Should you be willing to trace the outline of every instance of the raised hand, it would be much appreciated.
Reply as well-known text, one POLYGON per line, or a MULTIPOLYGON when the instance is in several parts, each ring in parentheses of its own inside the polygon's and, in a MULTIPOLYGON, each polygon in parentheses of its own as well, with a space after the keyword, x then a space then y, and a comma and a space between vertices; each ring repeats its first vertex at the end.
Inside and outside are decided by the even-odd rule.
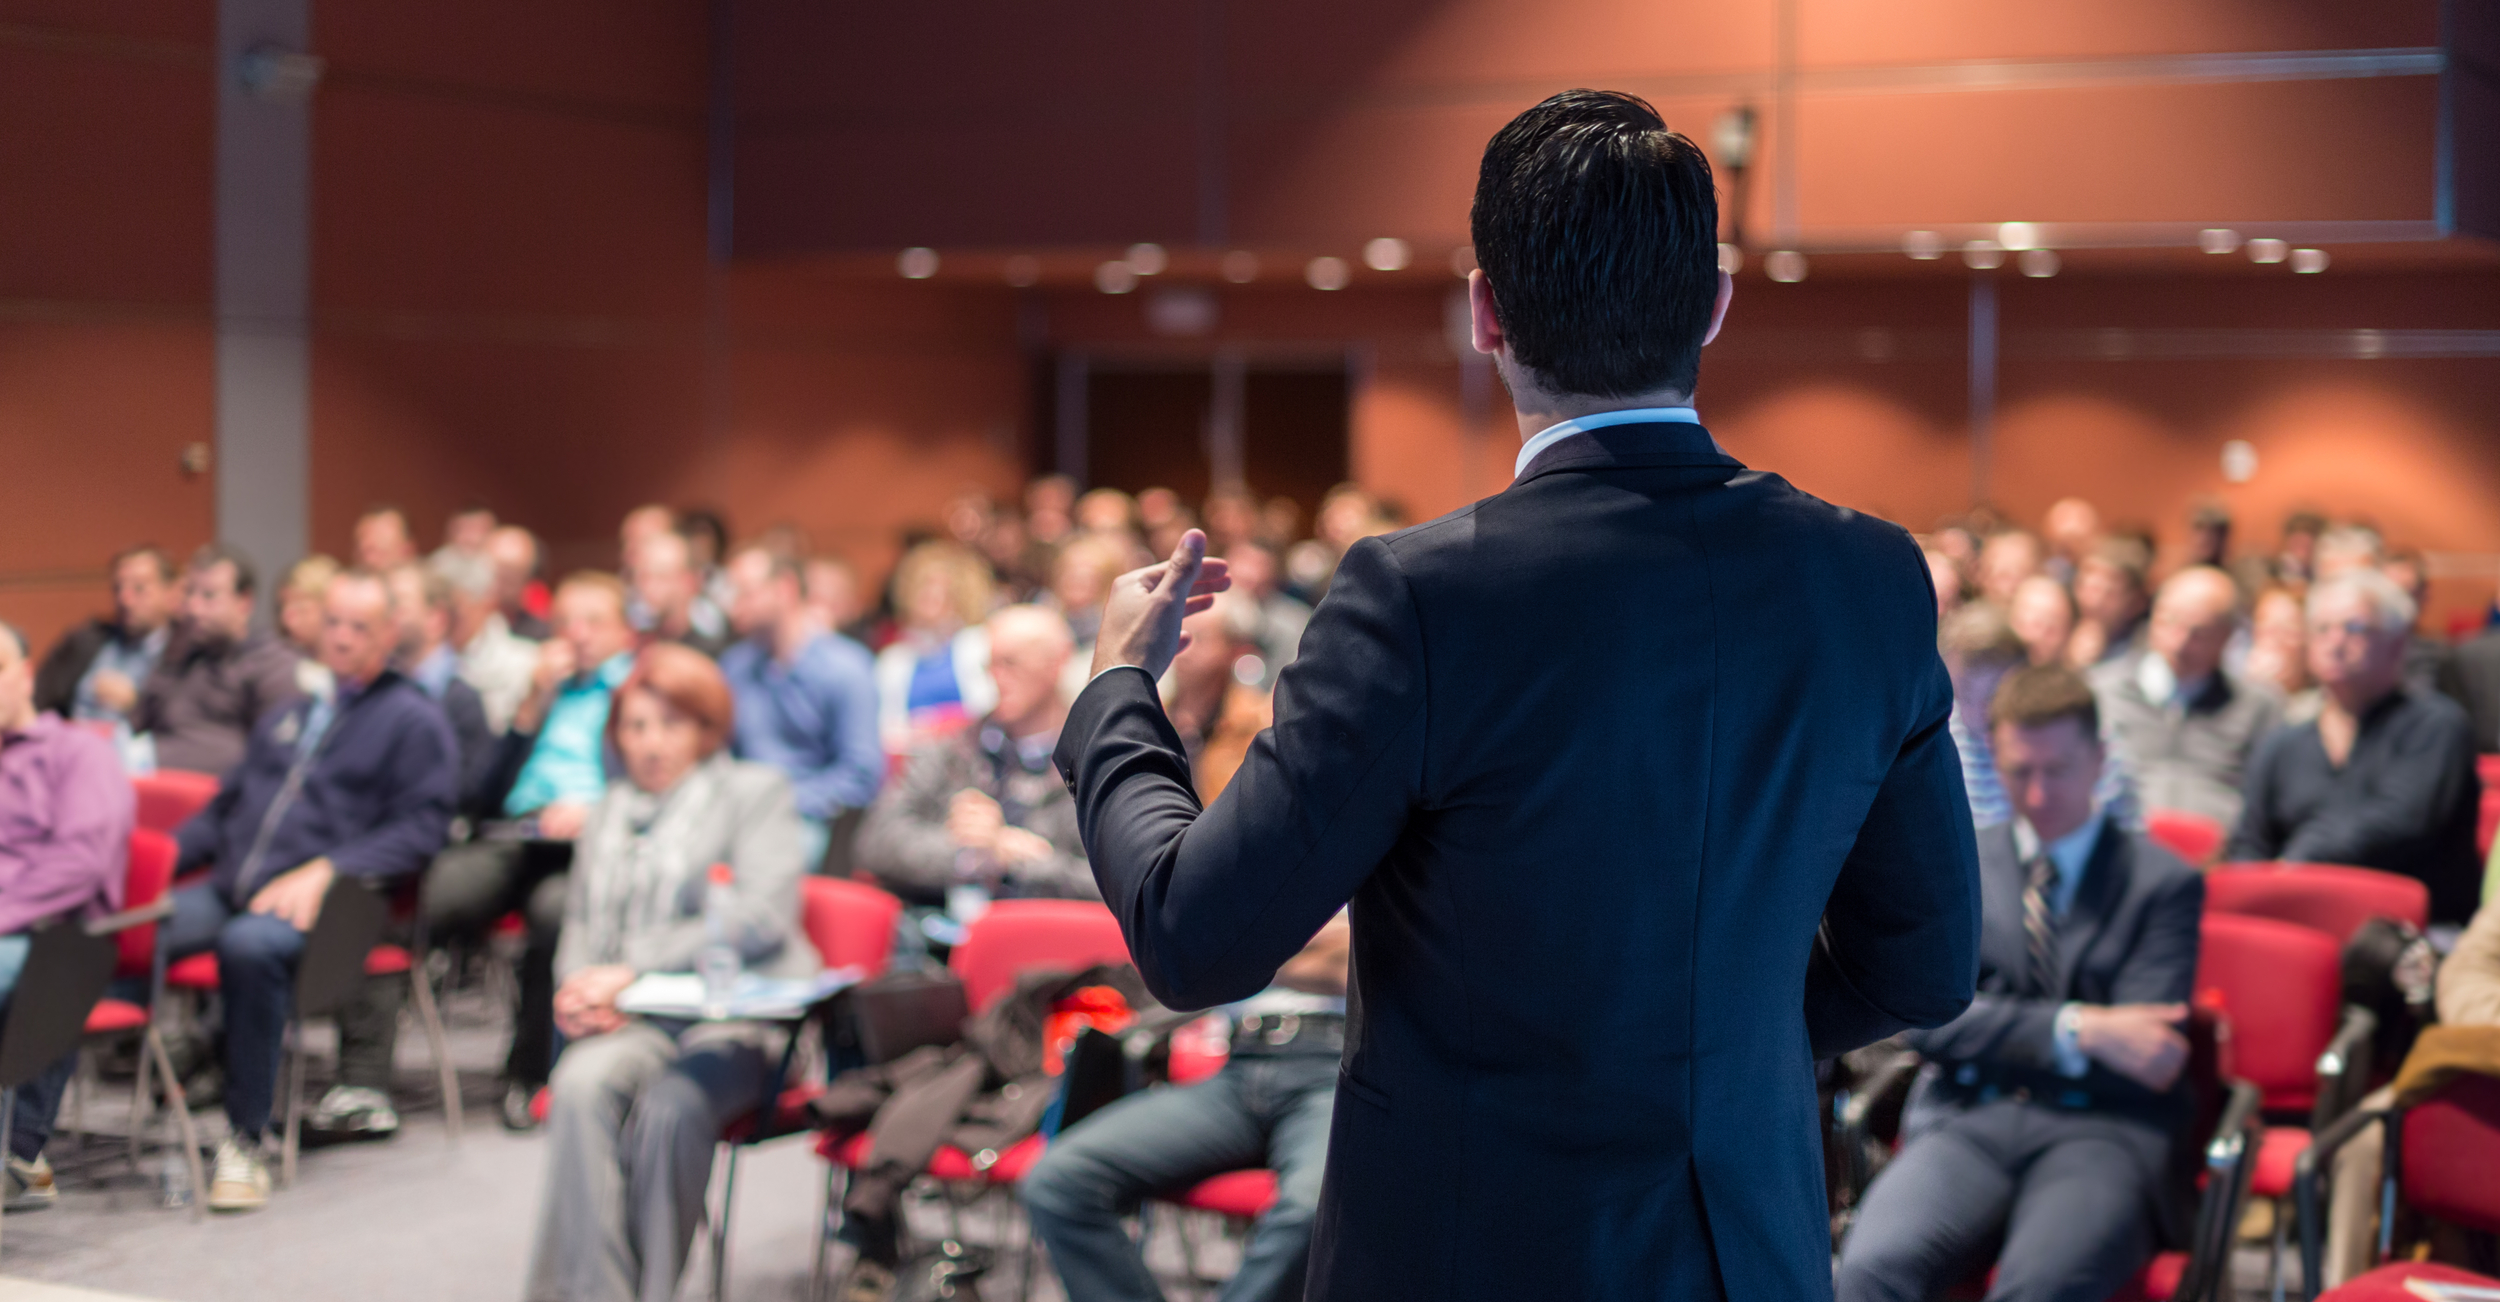
POLYGON ((1181 628, 1184 617, 1212 607, 1214 595, 1231 587, 1226 561, 1205 558, 1206 534, 1193 528, 1183 535, 1169 560, 1124 574, 1113 582, 1098 635, 1091 672, 1097 674, 1111 667, 1134 664, 1159 679, 1187 639, 1181 628))

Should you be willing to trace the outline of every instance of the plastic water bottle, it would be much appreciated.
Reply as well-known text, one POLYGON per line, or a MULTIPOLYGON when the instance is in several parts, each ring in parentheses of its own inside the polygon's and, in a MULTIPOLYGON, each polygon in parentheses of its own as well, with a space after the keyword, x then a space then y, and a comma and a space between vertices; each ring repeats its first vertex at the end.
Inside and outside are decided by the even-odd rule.
POLYGON ((733 873, 728 863, 715 863, 708 871, 704 910, 706 942, 696 961, 703 984, 705 1017, 715 1019, 727 1017, 730 999, 744 965, 732 937, 734 908, 733 873))
POLYGON ((190 1204, 193 1194, 188 1165, 178 1146, 167 1145, 160 1166, 160 1205, 167 1208, 180 1208, 190 1204))

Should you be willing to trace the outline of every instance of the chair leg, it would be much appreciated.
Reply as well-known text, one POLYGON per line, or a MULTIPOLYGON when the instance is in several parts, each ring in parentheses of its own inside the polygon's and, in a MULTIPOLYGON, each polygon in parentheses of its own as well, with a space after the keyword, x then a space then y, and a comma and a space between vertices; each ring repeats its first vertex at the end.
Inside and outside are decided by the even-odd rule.
POLYGON ((456 1146, 460 1143, 463 1131, 462 1103, 457 1071, 449 1053, 443 1022, 421 956, 412 965, 409 973, 416 1010, 436 1068, 445 1109, 447 1133, 450 1143, 456 1146))
POLYGON ((727 1241, 741 1145, 722 1144, 727 1153, 719 1216, 713 1222, 711 1238, 712 1302, 724 1302, 727 1273, 727 1241))
POLYGON ((826 1286, 826 1271, 833 1232, 833 1219, 836 1207, 835 1182, 840 1163, 828 1160, 824 1177, 823 1192, 807 1294, 808 1302, 820 1302, 826 1286))
POLYGON ((195 1219, 205 1215, 207 1198, 205 1172, 195 1129, 185 1093, 171 1063, 169 1053, 156 1027, 152 1023, 145 1032, 147 1054, 154 1057, 167 1082, 168 1108, 176 1121, 193 1191, 192 1210, 195 1219))
POLYGON ((2275 1198, 2268 1264, 2270 1302, 2285 1302, 2285 1282, 2282 1266, 2286 1248, 2288 1215, 2289 1207, 2285 1200, 2275 1198))
POLYGON ((305 1058, 301 1024, 299 1020, 294 1026, 290 1053, 292 1065, 286 1085, 288 1099, 282 1146, 281 1187, 291 1187, 295 1182, 298 1156, 305 1058))
POLYGON ((128 1147, 129 1157, 134 1170, 142 1170, 143 1136, 152 1114, 152 1099, 149 1092, 149 1080, 154 1061, 147 1040, 155 1034, 152 1019, 144 1031, 134 1075, 134 1086, 128 1147))

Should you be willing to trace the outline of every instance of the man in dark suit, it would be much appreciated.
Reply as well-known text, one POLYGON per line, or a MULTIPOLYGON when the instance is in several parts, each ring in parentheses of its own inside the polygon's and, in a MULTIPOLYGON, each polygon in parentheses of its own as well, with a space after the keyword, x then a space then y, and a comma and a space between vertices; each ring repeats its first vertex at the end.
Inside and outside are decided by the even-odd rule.
POLYGON ((2179 1083, 2189 1050, 2181 1031, 2198 957, 2203 878, 2155 842, 2110 823, 2092 797, 2103 759, 2095 698, 2087 682, 2064 666, 2021 669, 2001 686, 1990 711, 1996 759, 2017 818, 1978 832, 1984 911, 1978 998, 1945 1027, 1911 1033, 1906 1039, 1926 1059, 1903 1118, 1904 1147, 1870 1187, 1840 1258, 1837 1287, 1841 1301, 1931 1298, 1985 1264, 1987 1248, 2003 1239, 1989 1298, 2102 1302, 2140 1268, 2154 1250, 2171 1135, 2190 1103, 2179 1083))
POLYGON ((1347 1037, 1308 1274, 1313 1298, 1722 1297, 1789 1300, 1830 1295, 1828 1240, 1811 1059, 1960 1013, 1975 982, 1978 890, 1926 563, 1902 529, 1819 501, 1724 454, 1691 409, 1700 350, 1724 315, 1730 283, 1716 268, 1713 185, 1702 153, 1631 96, 1575 90, 1537 105, 1489 144, 1474 207, 1473 334, 1511 388, 1525 443, 1511 488, 1446 518, 1351 546, 1277 690, 1275 716, 1220 797, 1203 811, 1154 682, 1178 648, 1182 615, 1229 581, 1192 530, 1166 563, 1120 577, 1109 600, 1089 683, 1066 722, 1056 757, 1077 796, 1092 868, 1150 989, 1187 1009, 1251 996, 1349 899, 1353 949, 1347 1037))

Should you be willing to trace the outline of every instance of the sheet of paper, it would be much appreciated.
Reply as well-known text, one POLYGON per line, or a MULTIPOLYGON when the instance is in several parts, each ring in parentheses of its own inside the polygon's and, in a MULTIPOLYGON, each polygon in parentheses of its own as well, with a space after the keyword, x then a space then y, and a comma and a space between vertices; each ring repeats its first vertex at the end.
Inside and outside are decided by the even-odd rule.
MULTIPOLYGON (((748 972, 741 975, 719 1020, 786 1020, 798 1017, 815 1004, 861 980, 857 968, 828 969, 806 979, 775 979, 748 972)), ((703 980, 693 973, 647 973, 633 981, 617 998, 618 1011, 634 1015, 692 1020, 706 1020, 703 980)))

